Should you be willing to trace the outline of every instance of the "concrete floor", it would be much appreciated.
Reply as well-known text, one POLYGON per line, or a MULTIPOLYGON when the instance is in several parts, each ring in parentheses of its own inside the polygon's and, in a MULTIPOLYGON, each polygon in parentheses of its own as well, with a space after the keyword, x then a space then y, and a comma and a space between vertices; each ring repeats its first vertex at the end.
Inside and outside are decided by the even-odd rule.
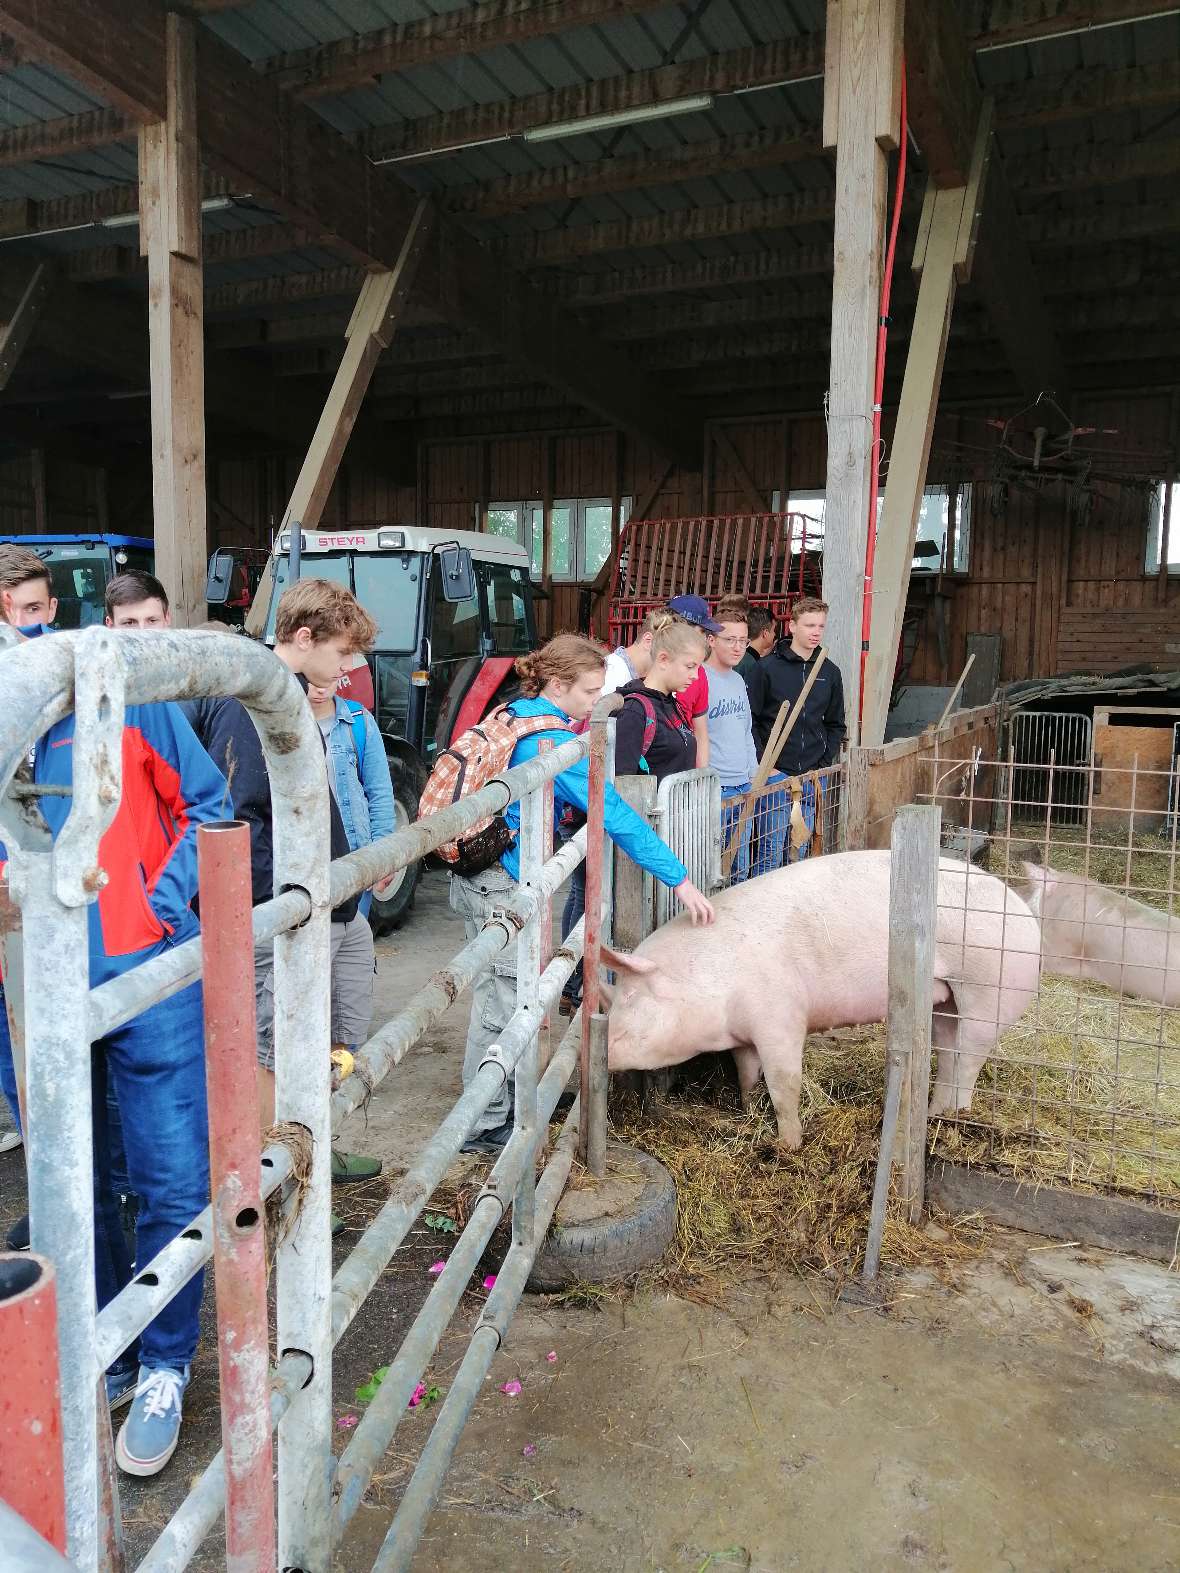
MULTIPOLYGON (((943 1282, 926 1273, 892 1280, 884 1312, 832 1304, 823 1293, 794 1280, 735 1282, 722 1309, 660 1295, 590 1307, 526 1300, 496 1361, 414 1563, 415 1573, 557 1570, 705 1570, 1001 1569, 1117 1573, 1180 1570, 1180 1278, 1152 1265, 998 1230, 984 1259, 943 1282), (523 1383, 518 1398, 499 1390, 512 1377, 523 1383)), ((446 1110, 459 1088, 465 1016, 461 1007, 391 1077, 345 1134, 344 1145, 382 1155, 394 1175, 446 1110)), ((336 1354, 336 1420, 356 1414, 355 1387, 388 1359, 429 1286, 428 1265, 445 1251, 445 1238, 421 1227, 388 1271, 336 1354)), ((206 1338, 190 1392, 182 1449, 156 1482, 125 1482, 124 1506, 132 1567, 218 1443, 215 1348, 206 1338)), ((439 875, 424 881, 411 925, 379 946, 379 1017, 387 1017, 462 940, 439 875)), ((408 1414, 369 1501, 358 1513, 336 1561, 350 1573, 370 1566, 434 1412, 408 1414)), ((482 1293, 471 1293, 432 1364, 430 1380, 446 1389, 482 1293)), ((350 1224, 338 1261, 385 1197, 381 1182, 337 1199, 350 1224)), ((24 1198, 20 1155, 0 1156, 0 1213, 6 1226, 24 1198)), ((213 1537, 196 1566, 222 1568, 225 1555, 213 1537)))

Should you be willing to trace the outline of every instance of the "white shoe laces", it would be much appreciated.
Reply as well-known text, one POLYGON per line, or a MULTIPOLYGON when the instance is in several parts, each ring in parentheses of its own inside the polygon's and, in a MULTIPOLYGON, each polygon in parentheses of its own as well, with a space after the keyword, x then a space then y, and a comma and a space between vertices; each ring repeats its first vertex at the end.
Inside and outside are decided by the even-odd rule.
POLYGON ((169 1368, 153 1369, 136 1387, 136 1397, 147 1395, 143 1411, 144 1419, 163 1418, 174 1405, 180 1413, 181 1407, 181 1397, 184 1385, 182 1376, 169 1368))

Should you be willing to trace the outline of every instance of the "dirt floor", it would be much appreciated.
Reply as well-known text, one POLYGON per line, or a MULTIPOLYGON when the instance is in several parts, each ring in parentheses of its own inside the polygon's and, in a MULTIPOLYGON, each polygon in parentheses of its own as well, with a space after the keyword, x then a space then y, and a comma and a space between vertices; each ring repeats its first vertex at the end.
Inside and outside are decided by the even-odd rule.
MULTIPOLYGON (((414 1563, 416 1573, 558 1570, 680 1570, 1013 1569, 1142 1573, 1180 1569, 1180 1278, 1161 1267, 997 1229, 980 1261, 939 1277, 923 1272, 889 1279, 883 1310, 836 1303, 822 1280, 746 1275, 716 1308, 665 1295, 565 1301, 526 1300, 494 1365, 414 1563)), ((459 1088, 465 1018, 461 1009, 391 1076, 344 1136, 344 1146, 382 1155, 393 1176, 437 1123, 459 1088)), ((389 1268, 336 1354, 334 1443, 342 1450, 359 1409, 355 1390, 391 1357, 431 1283, 427 1267, 446 1252, 450 1238, 421 1225, 389 1268)), ((123 1482, 129 1566, 134 1566, 218 1443, 215 1343, 208 1336, 197 1360, 179 1455, 155 1482, 123 1482)), ((424 881, 411 925, 379 946, 378 1016, 387 1017, 462 940, 437 874, 424 881)), ((368 1502, 360 1509, 336 1560, 342 1571, 369 1568, 435 1410, 408 1413, 368 1502)), ((339 1262, 385 1197, 387 1178, 335 1197, 350 1226, 336 1250, 339 1262)), ((428 1377, 444 1396, 483 1292, 472 1290, 428 1377)), ((5 1228, 24 1207, 21 1153, 0 1156, 0 1220, 5 1228)), ((194 1565, 211 1570, 225 1566, 217 1535, 194 1565)))

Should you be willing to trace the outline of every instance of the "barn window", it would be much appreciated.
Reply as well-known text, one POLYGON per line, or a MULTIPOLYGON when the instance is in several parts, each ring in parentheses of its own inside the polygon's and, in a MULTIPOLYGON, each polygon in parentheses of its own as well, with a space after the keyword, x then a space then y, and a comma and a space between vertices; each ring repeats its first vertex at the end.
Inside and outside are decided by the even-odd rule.
MULTIPOLYGON (((972 505, 972 488, 969 482, 953 488, 932 485, 925 488, 917 529, 917 541, 933 542, 938 548, 937 555, 915 555, 911 568, 928 573, 940 569, 943 573, 964 574, 969 573, 972 505), (951 495, 954 499, 954 529, 951 529, 951 495)), ((806 516, 809 536, 815 530, 821 537, 826 500, 824 490, 791 491, 788 498, 788 511, 806 516)), ((884 498, 878 497, 878 519, 884 498)))
MULTIPOLYGON (((609 556, 612 544, 612 502, 610 498, 556 499, 550 509, 549 524, 552 533, 549 568, 553 580, 574 581, 593 579, 609 556)), ((542 575, 544 560, 544 507, 540 500, 515 502, 493 502, 488 505, 485 516, 485 530, 521 542, 529 552, 531 574, 536 579, 542 575)), ((619 529, 627 521, 632 503, 631 496, 621 498, 619 529)))
POLYGON ((1180 574, 1180 481, 1159 482, 1153 488, 1149 500, 1145 560, 1145 573, 1153 576, 1159 574, 1161 563, 1161 541, 1166 529, 1167 539, 1167 574, 1180 574))

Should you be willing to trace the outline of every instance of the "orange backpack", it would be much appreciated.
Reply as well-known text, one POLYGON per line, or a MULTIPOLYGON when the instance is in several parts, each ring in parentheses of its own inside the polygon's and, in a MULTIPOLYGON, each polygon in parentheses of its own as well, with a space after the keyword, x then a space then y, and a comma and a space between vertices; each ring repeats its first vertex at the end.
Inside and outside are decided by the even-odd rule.
MULTIPOLYGON (((506 706, 497 708, 438 755, 420 798, 419 818, 441 811, 480 789, 509 768, 513 751, 522 739, 541 732, 563 731, 573 736, 550 715, 517 718, 506 706)), ((459 875, 470 877, 491 867, 513 843, 514 837, 503 816, 498 814, 477 823, 455 840, 437 847, 437 854, 459 875)))

